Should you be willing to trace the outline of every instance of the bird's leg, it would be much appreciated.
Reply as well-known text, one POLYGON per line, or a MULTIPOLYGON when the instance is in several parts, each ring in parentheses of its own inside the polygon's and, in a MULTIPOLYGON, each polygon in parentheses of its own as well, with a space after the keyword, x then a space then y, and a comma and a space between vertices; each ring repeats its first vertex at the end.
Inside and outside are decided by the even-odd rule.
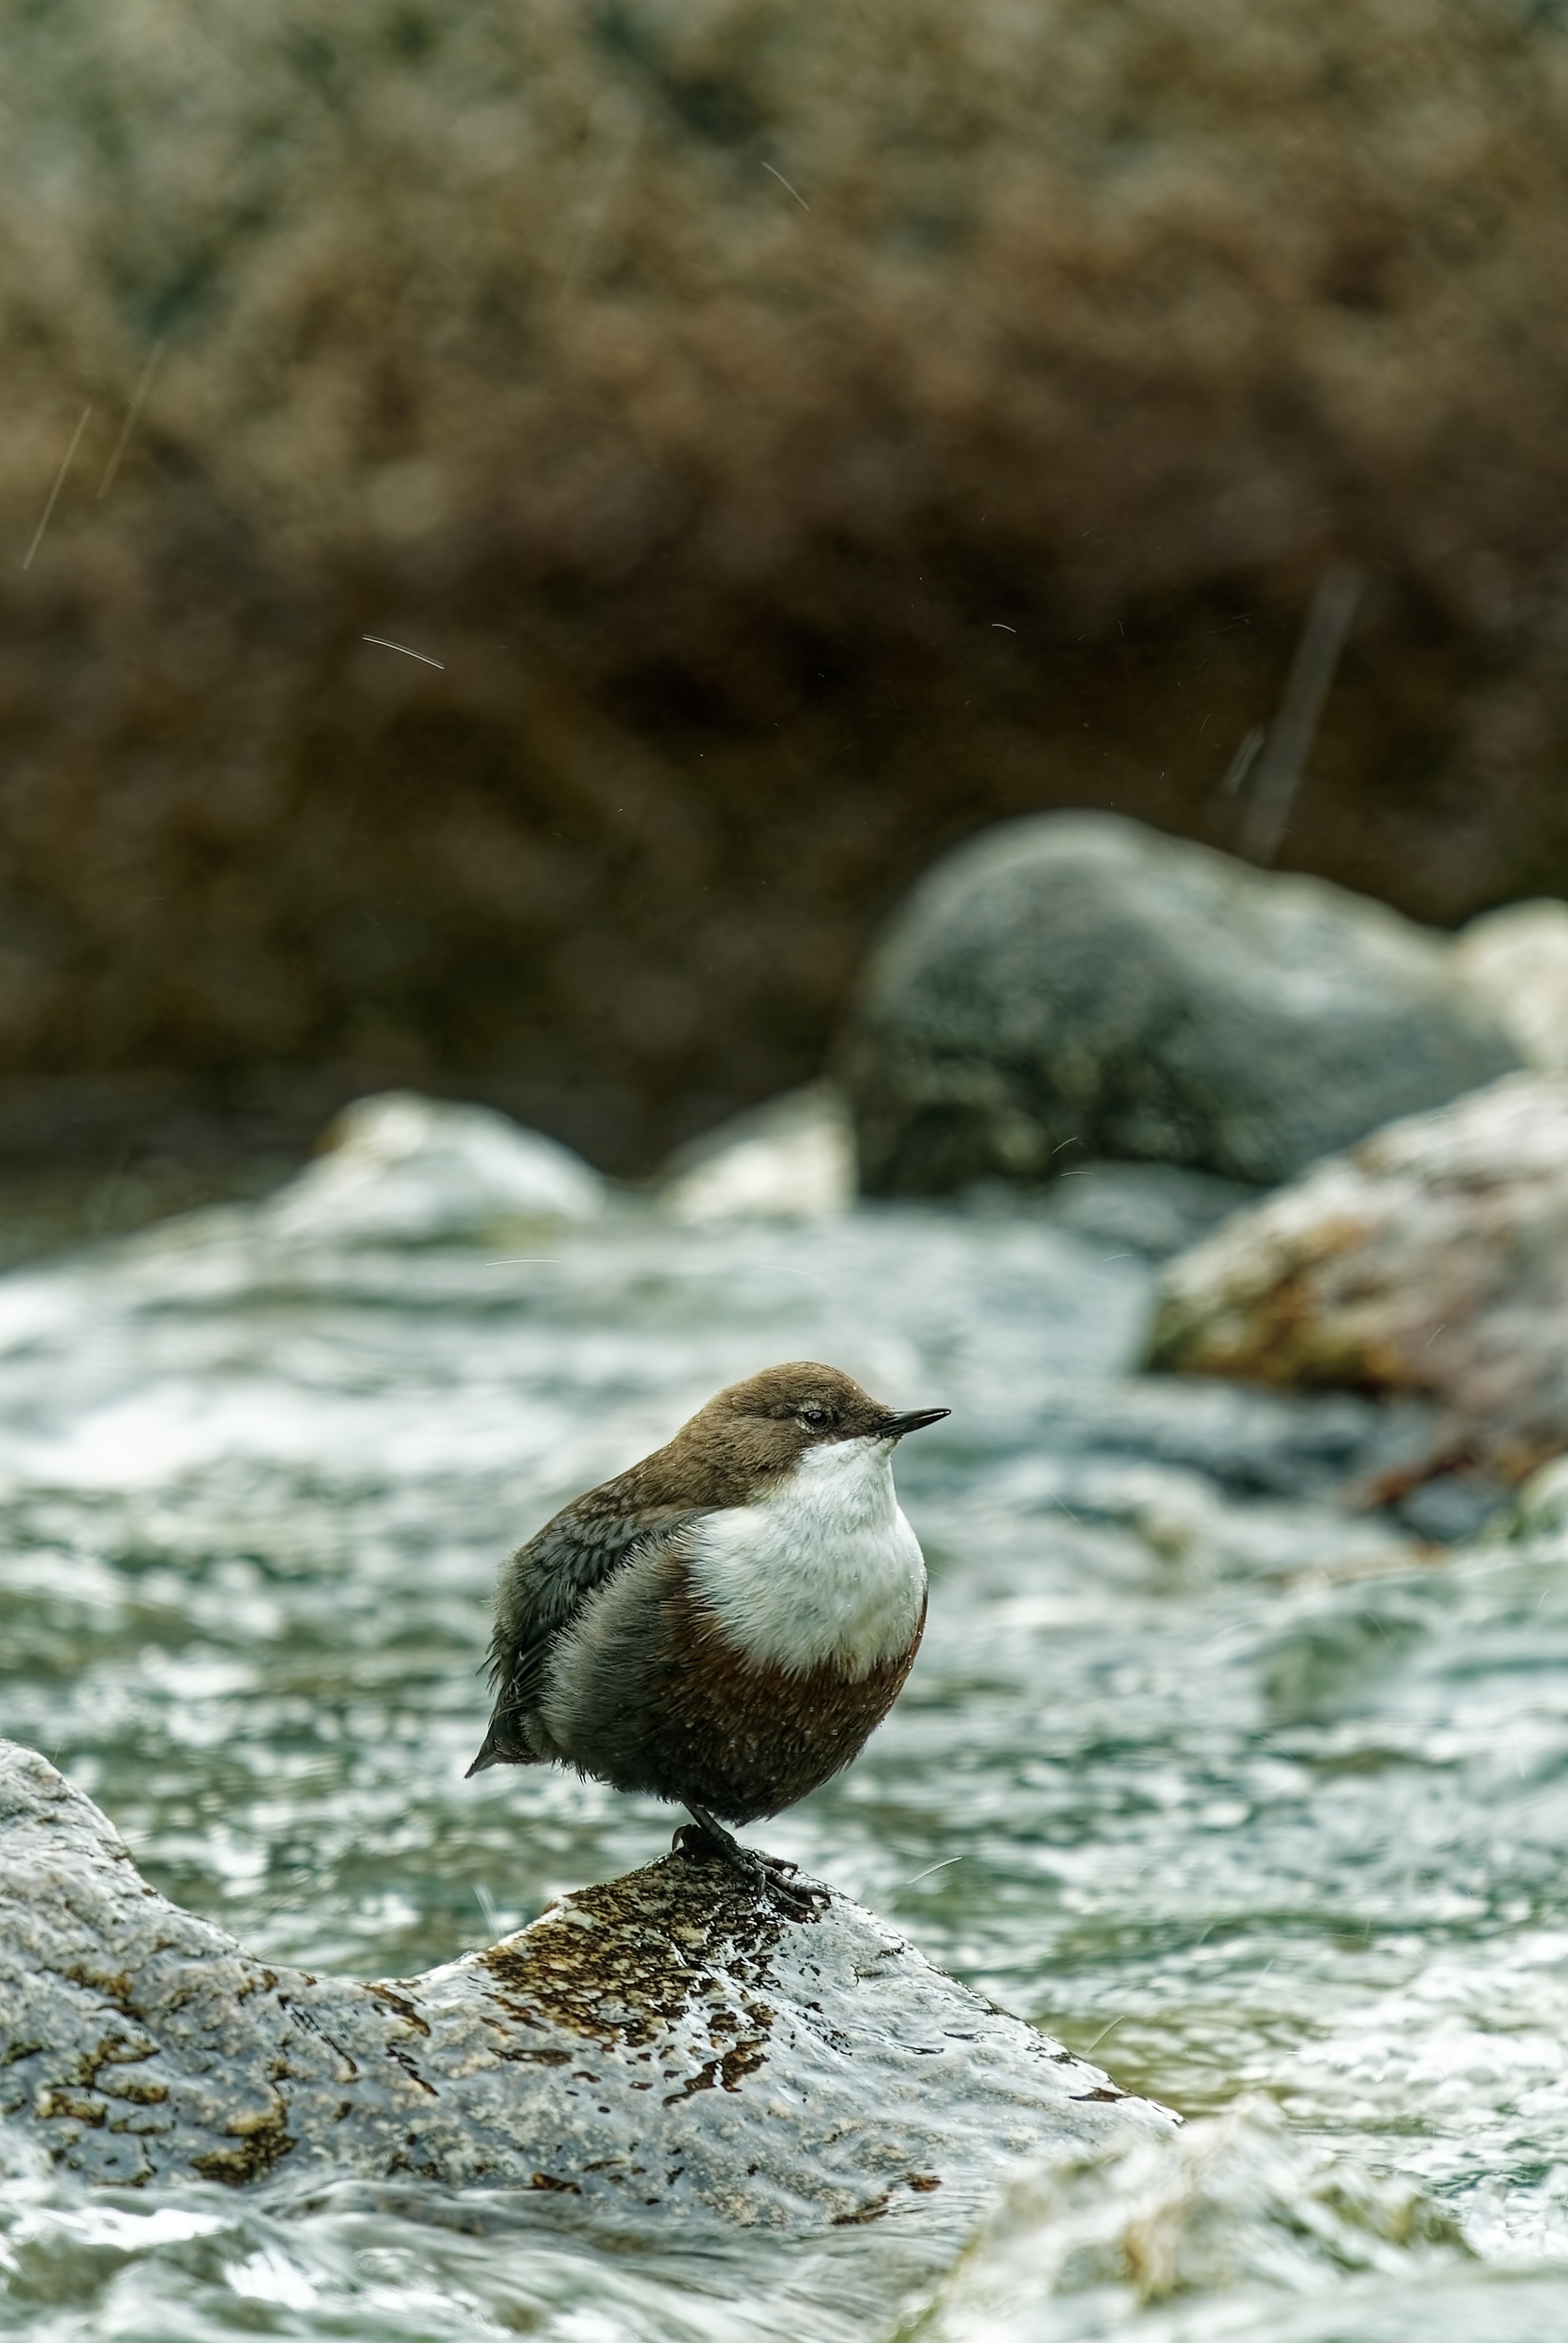
MULTIPOLYGON (((704 1807, 691 1801, 683 1801, 700 1832, 714 1845, 724 1858, 744 1876, 789 1902, 814 1912, 819 1892, 791 1886, 788 1875, 795 1874, 799 1866, 786 1859, 772 1857, 745 1846, 704 1807)), ((685 1835, 678 1833, 677 1845, 685 1835)))
POLYGON ((726 1858, 737 1868, 753 1875, 764 1871, 776 1874, 793 1872, 799 1867, 784 1859, 768 1856, 745 1846, 704 1807, 686 1800, 686 1807, 703 1834, 712 1840, 726 1858))

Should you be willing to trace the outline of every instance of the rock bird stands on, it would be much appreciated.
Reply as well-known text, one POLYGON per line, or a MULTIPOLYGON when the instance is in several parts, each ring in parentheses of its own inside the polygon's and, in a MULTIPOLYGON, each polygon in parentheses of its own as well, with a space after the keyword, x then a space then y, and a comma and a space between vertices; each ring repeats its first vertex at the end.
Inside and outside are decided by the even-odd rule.
POLYGON ((562 1763, 618 1788, 678 1803, 734 1864, 755 1875, 766 1866, 723 1827, 776 1815, 829 1779, 855 1756, 900 1691, 920 1641, 928 1599, 922 1553, 894 1494, 890 1459, 899 1439, 949 1414, 944 1407, 895 1413, 830 1366, 782 1364, 719 1393, 661 1449, 562 1510, 513 1557, 502 1574, 489 1660, 496 1707, 473 1773, 498 1764, 562 1763))

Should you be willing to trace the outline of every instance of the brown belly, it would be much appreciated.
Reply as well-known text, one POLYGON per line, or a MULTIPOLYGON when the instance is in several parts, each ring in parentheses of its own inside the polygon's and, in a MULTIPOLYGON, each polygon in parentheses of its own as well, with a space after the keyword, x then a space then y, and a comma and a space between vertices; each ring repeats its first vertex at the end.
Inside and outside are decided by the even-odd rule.
POLYGON ((925 1607, 909 1648, 853 1680, 827 1666, 799 1675, 746 1662, 724 1641, 710 1615, 696 1607, 683 1584, 670 1592, 662 1607, 660 1650, 647 1676, 638 1780, 619 1785, 679 1802, 694 1801, 727 1823, 743 1824, 780 1812, 828 1780, 853 1758, 894 1702, 911 1667, 923 1632, 925 1607))

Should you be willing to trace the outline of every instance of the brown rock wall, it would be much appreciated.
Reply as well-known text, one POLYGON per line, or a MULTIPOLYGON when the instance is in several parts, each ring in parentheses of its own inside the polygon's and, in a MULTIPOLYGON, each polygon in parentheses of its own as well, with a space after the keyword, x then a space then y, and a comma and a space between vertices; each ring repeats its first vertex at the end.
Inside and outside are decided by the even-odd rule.
POLYGON ((0 179, 7 401, 0 474, 0 1074, 180 1068, 221 1100, 321 1069, 328 1089, 409 1080, 485 1092, 619 1167, 813 1070, 869 927, 938 850, 982 822, 1045 804, 1104 803, 1227 844, 1241 809, 1220 787, 1239 740, 1274 711, 1302 611, 1328 560, 1351 554, 1369 580, 1283 856, 1441 919, 1568 878, 1554 781, 1564 737, 1560 250, 1568 46, 1551 13, 1446 0, 1282 6, 860 0, 824 17, 792 0, 431 9, 417 0, 345 0, 327 16, 150 0, 110 12, 3 0, 0 179), (31 566, 22 564, 85 408, 76 453, 31 566), (362 643, 367 633, 413 645, 439 669, 362 643))

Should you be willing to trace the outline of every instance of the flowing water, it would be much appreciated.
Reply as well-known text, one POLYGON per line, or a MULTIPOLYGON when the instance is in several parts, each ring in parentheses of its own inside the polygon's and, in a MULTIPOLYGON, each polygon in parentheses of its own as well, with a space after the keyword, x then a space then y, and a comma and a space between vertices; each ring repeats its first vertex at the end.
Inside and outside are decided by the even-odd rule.
MULTIPOLYGON (((900 1452, 900 1483, 933 1570, 927 1644, 903 1700, 858 1765, 764 1836, 890 1917, 939 1962, 1191 2117, 1211 2117, 1251 2093, 1284 2112, 1194 2124, 1155 2170, 1111 2165, 1012 2210, 1026 2333, 1053 2338, 1528 2338, 1568 2334, 1568 1539, 1434 1547, 1335 1498, 1411 1434, 1353 1401, 1293 1403, 1128 1377, 1149 1302, 1150 1262, 1104 1219, 1032 1209, 864 1209, 835 1222, 679 1228, 632 1201, 595 1221, 480 1242, 357 1244, 227 1207, 0 1280, 0 1729, 50 1755, 106 1807, 156 1885, 277 1958, 366 1976, 419 1970, 528 1919, 553 1895, 658 1855, 676 1817, 562 1775, 462 1773, 484 1727, 481 1658, 497 1562, 560 1503, 657 1443, 718 1385, 781 1358, 833 1360, 900 1404, 949 1403, 953 1417, 900 1452), (1161 2278, 1081 2248, 1158 2200, 1188 2244, 1161 2278)), ((578 2229, 538 2203, 355 2187, 92 2196, 25 2172, 0 2187, 0 2332, 27 2338, 314 2337, 630 2338, 871 2338, 919 2315, 934 2271, 876 2236, 699 2247, 578 2229)), ((964 2311, 961 2284, 938 2322, 999 2335, 1014 2310, 964 2311)))

